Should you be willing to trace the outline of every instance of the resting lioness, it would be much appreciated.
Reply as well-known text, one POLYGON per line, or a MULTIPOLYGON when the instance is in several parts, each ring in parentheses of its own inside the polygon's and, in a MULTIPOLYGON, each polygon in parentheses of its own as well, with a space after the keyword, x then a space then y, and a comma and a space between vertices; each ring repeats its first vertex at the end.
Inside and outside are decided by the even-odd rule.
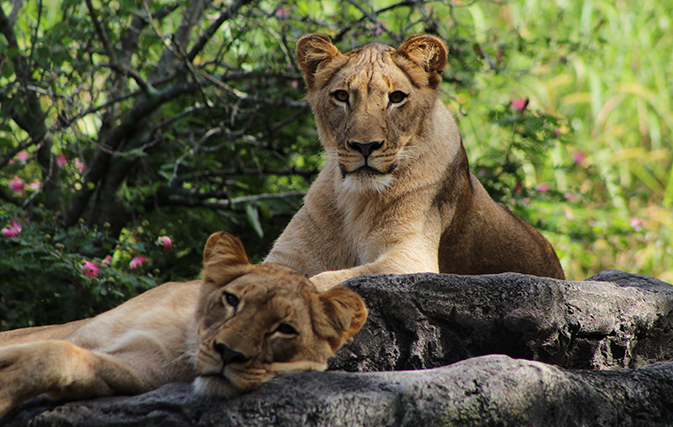
POLYGON ((328 156, 323 169, 309 190, 303 206, 293 218, 265 260, 290 266, 311 276, 318 289, 325 290, 351 277, 373 273, 439 272, 465 274, 516 272, 564 279, 564 274, 553 248, 543 236, 504 206, 493 201, 470 170, 460 134, 452 115, 440 100, 438 88, 448 52, 439 38, 423 35, 411 36, 397 49, 379 44, 371 44, 342 54, 324 35, 308 35, 299 40, 296 53, 308 88, 307 98, 315 116, 320 138, 328 156))
POLYGON ((276 264, 251 265, 240 241, 227 233, 218 233, 211 236, 205 247, 203 280, 166 283, 96 317, 66 324, 16 330, 0 333, 0 417, 20 402, 43 393, 62 401, 106 395, 143 393, 170 382, 195 380, 196 391, 208 395, 231 396, 257 387, 278 373, 325 369, 327 360, 344 342, 361 328, 368 314, 361 297, 347 288, 339 287, 320 294, 305 276, 289 268, 276 264))

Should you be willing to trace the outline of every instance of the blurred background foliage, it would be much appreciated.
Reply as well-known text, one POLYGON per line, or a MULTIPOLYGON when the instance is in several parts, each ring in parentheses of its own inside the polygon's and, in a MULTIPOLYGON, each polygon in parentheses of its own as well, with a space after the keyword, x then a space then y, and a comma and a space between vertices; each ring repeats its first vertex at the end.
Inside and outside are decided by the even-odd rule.
POLYGON ((200 270, 202 246, 210 233, 224 229, 241 237, 254 261, 260 261, 300 204, 303 195, 320 168, 322 153, 310 112, 303 99, 304 85, 293 54, 296 41, 305 33, 328 33, 343 51, 373 41, 395 45, 414 32, 434 34, 446 42, 451 54, 440 90, 460 124, 472 168, 494 198, 505 203, 543 232, 553 244, 570 279, 581 280, 604 269, 615 268, 673 281, 673 170, 672 165, 673 1, 529 0, 506 1, 340 0, 311 1, 101 0, 2 0, 0 10, 0 228, 0 329, 67 321, 101 312, 160 282, 195 278, 200 270))

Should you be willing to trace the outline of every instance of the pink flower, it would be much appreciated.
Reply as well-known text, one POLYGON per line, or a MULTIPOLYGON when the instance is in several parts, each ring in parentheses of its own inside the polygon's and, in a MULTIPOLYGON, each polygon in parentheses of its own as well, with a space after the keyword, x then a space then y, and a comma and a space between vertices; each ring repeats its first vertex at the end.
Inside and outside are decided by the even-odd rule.
POLYGON ((11 190, 12 191, 19 194, 23 194, 25 189, 23 181, 17 176, 16 176, 10 181, 9 186, 11 190))
POLYGON ((282 7, 280 7, 276 12, 276 17, 279 18, 285 18, 289 16, 289 15, 286 14, 282 7))
POLYGON ((554 137, 557 138, 560 136, 560 129, 558 128, 554 128, 554 137))
POLYGON ((105 265, 110 265, 112 261, 112 257, 111 255, 107 255, 102 261, 102 264, 105 265))
POLYGON ((82 162, 79 158, 76 158, 74 161, 75 168, 81 173, 82 172, 84 168, 84 164, 82 162))
POLYGON ((96 262, 88 261, 85 259, 85 263, 82 268, 86 277, 98 277, 99 268, 97 263, 96 262))
POLYGON ((641 231, 642 229, 643 221, 637 218, 633 218, 630 223, 632 228, 636 231, 641 231))
POLYGON ((28 158, 28 153, 25 149, 17 154, 16 159, 22 163, 26 163, 26 162, 28 158))
POLYGON ((551 188, 551 185, 547 184, 539 184, 534 188, 538 191, 539 191, 543 193, 547 191, 551 188))
POLYGON ((164 247, 164 251, 169 252, 172 248, 172 242, 169 236, 162 236, 157 239, 156 244, 164 247))
POLYGON ((15 220, 12 220, 9 226, 5 228, 1 231, 4 236, 9 238, 18 236, 21 232, 22 231, 22 227, 20 223, 15 220))
POLYGON ((513 110, 518 111, 523 111, 528 105, 529 101, 526 97, 522 99, 517 99, 513 100, 510 102, 510 106, 513 110))
POLYGON ((586 157, 586 155, 584 152, 580 151, 578 151, 573 157, 573 162, 577 164, 581 163, 586 157))
POLYGON ((35 179, 35 180, 33 183, 29 184, 29 187, 34 190, 36 190, 40 189, 41 185, 41 181, 40 183, 39 179, 35 179))
POLYGON ((572 193, 565 193, 564 196, 570 203, 574 202, 580 199, 581 198, 577 195, 572 193))
POLYGON ((292 80, 291 82, 291 86, 293 89, 297 89, 298 85, 298 81, 296 80, 292 80))
POLYGON ((64 153, 60 153, 56 158, 57 163, 59 167, 60 167, 64 166, 67 162, 67 158, 65 154, 64 153))
POLYGON ((146 258, 141 256, 136 256, 130 263, 130 268, 132 269, 136 269, 136 268, 141 266, 146 260, 146 258))

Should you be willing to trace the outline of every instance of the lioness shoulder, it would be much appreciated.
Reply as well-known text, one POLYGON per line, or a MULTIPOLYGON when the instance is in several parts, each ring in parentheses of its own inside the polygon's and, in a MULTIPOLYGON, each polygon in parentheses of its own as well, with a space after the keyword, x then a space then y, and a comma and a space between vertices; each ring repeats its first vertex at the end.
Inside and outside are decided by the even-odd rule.
POLYGON ((194 380, 196 389, 200 393, 227 397, 254 389, 278 373, 325 369, 327 360, 344 342, 361 328, 368 314, 361 297, 341 286, 320 294, 305 275, 287 267, 273 264, 251 265, 240 241, 227 233, 215 233, 205 246, 203 279, 184 283, 171 282, 148 291, 114 309, 93 318, 65 324, 11 331, 0 333, 0 417, 22 401, 44 393, 61 401, 116 394, 136 394, 151 390, 169 382, 194 380))
POLYGON ((306 196, 304 204, 281 235, 265 260, 290 266, 309 275, 320 289, 327 289, 351 277, 372 273, 438 272, 464 274, 516 272, 563 279, 564 274, 554 249, 542 235, 505 207, 494 202, 471 172, 456 122, 439 97, 438 87, 447 59, 447 49, 439 39, 425 35, 410 36, 398 49, 374 43, 342 54, 326 35, 308 35, 298 41, 297 56, 308 90, 307 99, 315 116, 319 135, 327 154, 325 165, 306 196))

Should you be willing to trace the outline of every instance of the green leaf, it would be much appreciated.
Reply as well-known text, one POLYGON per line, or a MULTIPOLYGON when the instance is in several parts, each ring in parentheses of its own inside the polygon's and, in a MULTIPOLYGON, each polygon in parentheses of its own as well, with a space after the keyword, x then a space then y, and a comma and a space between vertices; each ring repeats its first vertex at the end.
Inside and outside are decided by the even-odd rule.
POLYGON ((261 225, 259 216, 259 212, 256 206, 249 203, 246 207, 246 213, 249 224, 251 225, 259 237, 262 238, 264 234, 261 225))

